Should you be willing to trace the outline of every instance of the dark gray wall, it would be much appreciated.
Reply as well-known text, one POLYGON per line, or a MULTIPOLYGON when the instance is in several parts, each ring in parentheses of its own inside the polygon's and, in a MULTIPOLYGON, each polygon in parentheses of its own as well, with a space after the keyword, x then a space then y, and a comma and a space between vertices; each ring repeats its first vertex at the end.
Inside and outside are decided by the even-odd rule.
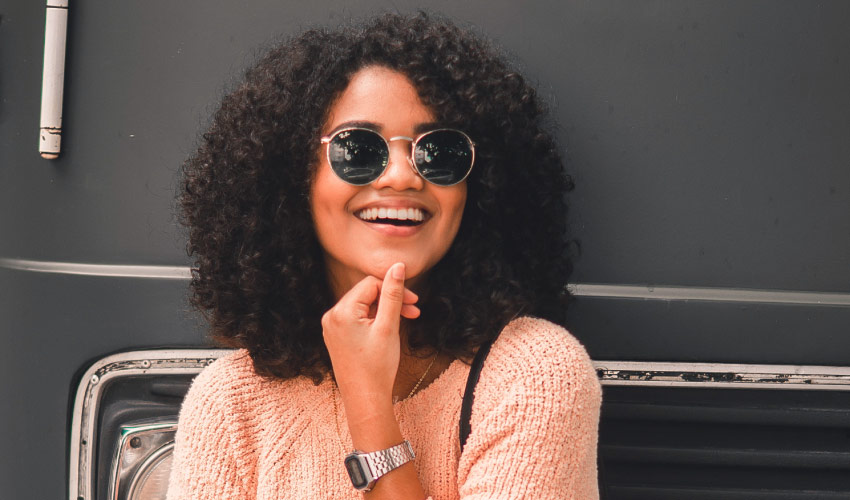
MULTIPOLYGON (((428 7, 477 26, 513 54, 550 104, 577 185, 570 222, 583 250, 573 281, 584 283, 664 285, 850 293, 850 8, 844 0, 616 1, 519 2, 427 2, 428 7)), ((172 204, 177 167, 190 152, 217 99, 234 84, 240 73, 277 35, 382 9, 409 10, 420 2, 284 2, 265 0, 229 3, 153 1, 71 2, 62 153, 59 161, 43 160, 36 154, 45 9, 39 1, 0 5, 0 257, 67 262, 186 265, 182 234, 174 222, 172 204)), ((4 498, 62 498, 64 490, 67 403, 73 376, 88 360, 116 350, 155 345, 196 345, 204 342, 203 328, 185 307, 185 282, 41 274, 0 268, 0 416, 0 495, 4 498)), ((850 362, 849 307, 581 298, 572 312, 571 327, 596 358, 843 364, 850 362)))

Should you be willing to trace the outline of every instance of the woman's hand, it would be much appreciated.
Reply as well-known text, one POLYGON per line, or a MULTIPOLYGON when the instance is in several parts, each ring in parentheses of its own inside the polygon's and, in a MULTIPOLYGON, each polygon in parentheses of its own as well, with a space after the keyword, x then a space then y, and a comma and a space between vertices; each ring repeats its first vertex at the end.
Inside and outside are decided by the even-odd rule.
POLYGON ((392 410, 392 396, 401 354, 399 329, 401 317, 414 318, 419 317, 419 309, 414 305, 418 299, 417 295, 404 287, 405 269, 403 263, 396 263, 389 268, 382 281, 372 276, 366 277, 355 285, 322 317, 323 335, 331 359, 335 378, 341 394, 352 438, 357 449, 372 451, 388 447, 401 441, 401 435, 392 410))
MULTIPOLYGON (((335 377, 342 397, 350 433, 355 449, 368 452, 387 448, 404 441, 393 411, 392 394, 401 354, 399 329, 401 317, 412 319, 419 316, 416 294, 404 287, 405 268, 403 263, 395 263, 387 272, 382 281, 372 276, 363 279, 348 291, 322 318, 324 340, 330 355, 335 377)), ((412 462, 408 462, 380 479, 374 490, 367 494, 367 498, 384 499, 421 498, 425 496, 412 462)))
POLYGON ((344 400, 351 398, 391 401, 393 388, 400 360, 400 340, 399 329, 401 316, 412 319, 419 316, 420 310, 414 305, 418 299, 417 295, 404 287, 405 269, 403 263, 396 263, 388 269, 383 281, 371 276, 364 278, 347 292, 336 305, 323 315, 322 322, 324 340, 330 355, 336 380, 344 400))

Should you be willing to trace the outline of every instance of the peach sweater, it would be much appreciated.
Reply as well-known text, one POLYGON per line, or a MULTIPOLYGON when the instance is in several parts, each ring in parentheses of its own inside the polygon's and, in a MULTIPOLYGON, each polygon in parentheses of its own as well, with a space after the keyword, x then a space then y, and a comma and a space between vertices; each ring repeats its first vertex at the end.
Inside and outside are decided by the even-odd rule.
MULTIPOLYGON (((424 490, 432 499, 597 499, 596 453, 601 389, 583 346, 561 327, 539 319, 524 317, 509 323, 493 346, 477 383, 471 422, 472 430, 462 454, 459 449, 458 418, 469 366, 460 361, 453 362, 433 383, 393 407, 403 434, 411 443, 416 455, 415 464, 424 490)), ((357 499, 363 496, 352 487, 343 465, 344 455, 352 449, 343 407, 330 376, 317 386, 303 377, 283 381, 265 379, 254 374, 251 361, 245 351, 237 351, 216 361, 198 376, 184 401, 180 416, 168 500, 197 499, 357 499)))

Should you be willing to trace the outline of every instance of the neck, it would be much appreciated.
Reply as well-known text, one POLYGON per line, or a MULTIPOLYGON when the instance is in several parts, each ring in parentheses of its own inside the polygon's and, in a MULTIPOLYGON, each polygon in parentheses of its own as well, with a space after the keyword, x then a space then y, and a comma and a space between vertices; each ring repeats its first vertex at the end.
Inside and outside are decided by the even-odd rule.
POLYGON ((404 352, 403 348, 393 390, 393 401, 401 401, 411 396, 431 383, 442 371, 445 367, 441 365, 441 357, 436 353, 431 354, 424 357, 404 352))

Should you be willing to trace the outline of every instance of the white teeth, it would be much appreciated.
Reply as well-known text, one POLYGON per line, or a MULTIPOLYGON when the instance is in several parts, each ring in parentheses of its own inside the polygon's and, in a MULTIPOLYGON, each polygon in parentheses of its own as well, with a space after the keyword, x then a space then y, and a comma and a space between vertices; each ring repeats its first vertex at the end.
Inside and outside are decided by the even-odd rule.
POLYGON ((361 210, 356 213, 357 217, 363 220, 389 219, 400 220, 410 220, 420 222, 424 220, 424 213, 421 209, 415 208, 385 208, 370 208, 361 210))

